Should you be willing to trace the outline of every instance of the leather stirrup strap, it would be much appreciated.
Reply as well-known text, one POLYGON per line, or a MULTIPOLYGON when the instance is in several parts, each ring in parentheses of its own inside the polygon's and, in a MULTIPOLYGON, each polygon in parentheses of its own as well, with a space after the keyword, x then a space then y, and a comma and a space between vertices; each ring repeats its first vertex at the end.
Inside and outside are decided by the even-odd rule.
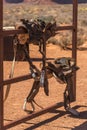
MULTIPOLYGON (((9 76, 9 80, 11 78, 13 78, 14 70, 16 58, 17 46, 17 39, 14 39, 13 41, 13 45, 14 57, 12 63, 12 65, 9 76)), ((6 90, 6 91, 4 100, 5 102, 8 97, 10 91, 11 85, 12 84, 8 84, 6 90)))

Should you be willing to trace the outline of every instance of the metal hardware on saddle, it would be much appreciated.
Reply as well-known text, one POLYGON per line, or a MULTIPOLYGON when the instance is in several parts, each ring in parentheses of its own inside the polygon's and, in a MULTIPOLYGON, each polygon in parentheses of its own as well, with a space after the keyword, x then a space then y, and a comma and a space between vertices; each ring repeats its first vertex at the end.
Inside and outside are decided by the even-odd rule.
POLYGON ((33 68, 31 67, 30 66, 30 71, 33 79, 37 81, 39 80, 39 74, 38 70, 35 70, 33 66, 33 68))
POLYGON ((43 87, 44 89, 44 93, 45 91, 46 96, 49 96, 49 86, 47 77, 46 70, 42 69, 41 71, 40 80, 40 87, 43 87))
POLYGON ((45 77, 45 71, 43 70, 41 71, 40 82, 40 86, 43 87, 44 87, 45 77))

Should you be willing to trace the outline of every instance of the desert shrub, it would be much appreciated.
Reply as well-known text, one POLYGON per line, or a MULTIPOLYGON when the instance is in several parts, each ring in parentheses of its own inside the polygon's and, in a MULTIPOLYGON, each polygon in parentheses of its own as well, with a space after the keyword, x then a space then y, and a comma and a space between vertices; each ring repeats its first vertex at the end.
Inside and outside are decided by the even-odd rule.
POLYGON ((59 46, 63 49, 65 50, 70 46, 72 42, 71 37, 71 35, 70 34, 66 35, 68 34, 64 35, 63 34, 60 38, 60 42, 59 46))
POLYGON ((87 33, 84 27, 80 26, 79 26, 77 34, 77 46, 79 46, 83 44, 84 44, 87 39, 86 40, 86 35, 87 33))
POLYGON ((60 48, 65 49, 65 50, 71 45, 72 41, 71 42, 72 39, 71 34, 68 32, 61 32, 63 33, 59 33, 57 37, 53 37, 48 40, 48 43, 50 43, 60 46, 60 48))
POLYGON ((82 20, 81 23, 82 26, 87 26, 87 21, 86 20, 82 20))
POLYGON ((84 44, 85 40, 83 37, 78 36, 77 41, 77 45, 78 47, 84 44))
POLYGON ((48 39, 47 44, 51 43, 54 44, 58 44, 58 40, 54 37, 52 37, 48 39))

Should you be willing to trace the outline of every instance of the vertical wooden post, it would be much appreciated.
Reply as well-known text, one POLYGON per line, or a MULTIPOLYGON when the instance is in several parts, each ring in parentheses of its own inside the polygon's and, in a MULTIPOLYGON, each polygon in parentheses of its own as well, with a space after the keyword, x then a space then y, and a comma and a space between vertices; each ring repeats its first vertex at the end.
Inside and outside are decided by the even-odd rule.
MULTIPOLYGON (((72 56, 75 60, 77 63, 77 19, 78 5, 78 0, 73 0, 73 26, 72 39, 72 56)), ((75 101, 76 99, 76 73, 75 71, 73 78, 73 97, 72 101, 75 101)))
POLYGON ((0 3, 0 130, 3 130, 3 84, 2 86, 3 78, 3 39, 2 35, 3 27, 3 0, 1 0, 0 3))

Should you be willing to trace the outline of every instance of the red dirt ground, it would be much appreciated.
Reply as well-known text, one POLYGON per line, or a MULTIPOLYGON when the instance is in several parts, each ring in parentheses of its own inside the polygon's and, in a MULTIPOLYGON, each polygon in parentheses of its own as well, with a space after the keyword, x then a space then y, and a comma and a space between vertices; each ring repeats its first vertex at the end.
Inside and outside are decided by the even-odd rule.
MULTIPOLYGON (((77 64, 80 68, 77 73, 77 93, 76 91, 77 96, 76 101, 71 104, 71 106, 78 110, 80 112, 80 116, 78 117, 76 117, 68 113, 66 113, 63 107, 57 109, 45 114, 31 120, 24 122, 17 126, 9 129, 10 130, 87 130, 87 63, 86 65, 87 57, 87 51, 77 51, 77 64)), ((5 124, 20 118, 27 115, 27 113, 22 110, 22 107, 24 100, 26 97, 32 85, 33 80, 28 80, 13 84, 12 85, 11 90, 8 98, 4 104, 4 120, 5 124)), ((66 85, 60 85, 59 83, 55 82, 57 81, 53 78, 49 80, 49 85, 50 93, 49 97, 45 96, 45 95, 42 88, 40 90, 37 96, 36 95, 36 100, 39 104, 45 108, 59 102, 62 102, 63 100, 63 94, 65 86, 66 85)), ((56 57, 54 58, 65 56, 71 56, 71 51, 69 51, 61 50, 58 46, 50 44, 48 45, 47 46, 47 57, 56 57)), ((14 78, 16 76, 27 74, 29 73, 29 67, 27 62, 17 62, 16 65, 14 74, 14 78)), ((12 62, 4 61, 4 79, 6 79, 8 78, 12 62)), ((36 56, 39 57, 38 49, 37 46, 33 46, 32 44, 31 50, 32 52, 32 56, 36 56)), ((36 107, 36 111, 40 109, 41 108, 36 107)), ((3 87, 6 88, 6 87, 7 86, 3 87)), ((38 62, 37 65, 38 67, 38 62)))

